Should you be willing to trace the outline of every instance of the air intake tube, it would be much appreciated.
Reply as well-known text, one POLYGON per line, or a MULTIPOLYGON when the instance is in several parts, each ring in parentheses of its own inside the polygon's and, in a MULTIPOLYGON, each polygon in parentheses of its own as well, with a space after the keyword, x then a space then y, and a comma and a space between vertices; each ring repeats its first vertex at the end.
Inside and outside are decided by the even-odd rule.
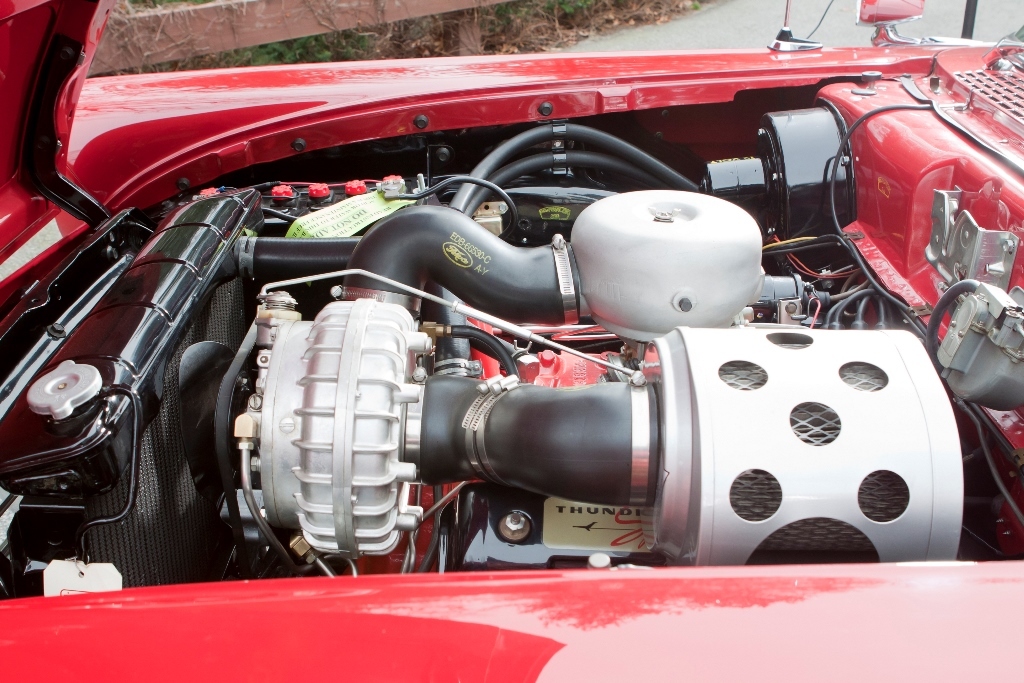
MULTIPOLYGON (((360 240, 349 261, 349 268, 367 270, 421 290, 427 281, 432 281, 455 293, 472 306, 515 322, 550 324, 575 323, 578 319, 580 289, 570 248, 563 242, 554 246, 523 248, 506 243, 464 214, 445 207, 425 205, 407 207, 382 220, 360 240)), ((344 281, 346 298, 376 297, 375 292, 403 293, 378 281, 358 276, 349 276, 344 281)))
POLYGON ((417 464, 422 482, 432 484, 481 479, 542 494, 597 504, 646 506, 653 504, 657 484, 659 435, 656 395, 650 386, 634 387, 626 383, 606 383, 568 390, 503 382, 483 382, 463 377, 433 376, 426 383, 418 454, 406 455, 417 464))

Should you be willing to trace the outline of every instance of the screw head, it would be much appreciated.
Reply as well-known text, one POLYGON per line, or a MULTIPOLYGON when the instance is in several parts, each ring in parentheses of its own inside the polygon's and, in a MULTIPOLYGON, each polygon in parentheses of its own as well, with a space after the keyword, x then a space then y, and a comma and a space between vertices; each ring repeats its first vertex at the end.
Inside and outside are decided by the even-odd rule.
POLYGON ((176 180, 176 186, 179 191, 185 191, 189 189, 190 185, 190 181, 187 178, 183 177, 176 180))
POLYGON ((250 410, 257 411, 261 411, 263 402, 263 397, 259 394, 254 393, 249 396, 248 401, 248 406, 250 410))
POLYGON ((295 421, 291 417, 287 417, 282 419, 279 426, 281 431, 285 433, 291 433, 295 428, 295 421))
POLYGON ((692 301, 688 298, 684 297, 679 300, 678 305, 679 309, 683 312, 688 312, 692 310, 693 306, 692 301))
POLYGON ((425 129, 429 124, 429 119, 426 115, 420 114, 414 117, 413 122, 414 126, 419 129, 425 129))
POLYGON ((54 339, 58 339, 66 337, 66 329, 61 324, 57 323, 53 323, 46 328, 47 335, 54 339))
POLYGON ((531 520, 524 512, 518 511, 514 511, 505 515, 498 524, 498 531, 501 537, 505 540, 512 543, 518 543, 523 541, 529 536, 532 526, 531 520))
POLYGON ((440 147, 435 149, 435 157, 438 162, 444 163, 450 160, 452 155, 450 148, 444 147, 440 147))
POLYGON ((416 367, 411 376, 413 382, 419 383, 423 383, 427 378, 427 372, 425 368, 421 367, 416 367))
POLYGON ((342 287, 338 285, 331 287, 330 292, 331 297, 337 300, 343 296, 344 291, 342 287))
POLYGON ((297 152, 301 152, 305 150, 307 145, 306 141, 302 138, 296 138, 291 144, 292 149, 297 152))
POLYGON ((550 116, 553 112, 553 103, 546 101, 539 105, 538 109, 538 113, 542 116, 550 116))

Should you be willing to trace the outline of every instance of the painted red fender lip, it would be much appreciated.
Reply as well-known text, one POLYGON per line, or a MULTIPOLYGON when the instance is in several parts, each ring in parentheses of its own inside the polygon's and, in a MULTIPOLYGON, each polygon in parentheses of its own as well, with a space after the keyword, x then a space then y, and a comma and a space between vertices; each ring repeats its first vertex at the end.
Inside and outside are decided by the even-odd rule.
POLYGON ((326 676, 369 681, 603 681, 617 680, 818 681, 1019 679, 1019 660, 1011 654, 1024 600, 1024 572, 1019 562, 815 566, 530 572, 283 580, 158 587, 87 596, 16 600, 1 604, 0 660, 11 681, 44 671, 52 680, 279 680, 326 676))

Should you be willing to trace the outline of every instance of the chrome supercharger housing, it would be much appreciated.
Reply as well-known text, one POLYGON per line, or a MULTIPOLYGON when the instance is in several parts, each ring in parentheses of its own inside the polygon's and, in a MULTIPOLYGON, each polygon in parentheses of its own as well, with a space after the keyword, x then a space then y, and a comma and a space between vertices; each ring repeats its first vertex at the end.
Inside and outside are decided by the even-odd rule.
POLYGON ((961 531, 963 479, 959 437, 951 405, 921 343, 908 332, 791 330, 748 326, 730 330, 679 328, 651 343, 645 363, 648 379, 660 383, 662 466, 655 508, 647 510, 647 545, 676 563, 701 565, 850 560, 910 561, 955 559, 961 531))
POLYGON ((301 530, 306 541, 317 550, 349 556, 387 554, 396 548, 402 533, 417 527, 423 510, 409 503, 410 485, 417 477, 416 466, 403 461, 407 427, 417 434, 422 385, 411 382, 417 356, 431 351, 430 337, 418 331, 414 319, 403 307, 370 299, 331 302, 311 321, 279 319, 271 315, 257 319, 260 330, 258 338, 273 345, 256 356, 261 375, 256 384, 264 397, 258 411, 261 424, 259 448, 262 489, 267 520, 275 527, 301 530))

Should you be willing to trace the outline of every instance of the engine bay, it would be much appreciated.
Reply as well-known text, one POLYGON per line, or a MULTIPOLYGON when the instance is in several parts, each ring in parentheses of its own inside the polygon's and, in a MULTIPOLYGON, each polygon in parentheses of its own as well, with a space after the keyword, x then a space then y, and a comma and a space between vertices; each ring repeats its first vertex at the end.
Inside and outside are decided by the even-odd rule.
MULTIPOLYGON (((1016 261, 1021 215, 1020 179, 985 175, 984 163, 932 172, 925 193, 905 193, 899 164, 918 169, 913 153, 891 155, 863 130, 890 115, 930 116, 891 79, 739 96, 731 105, 694 105, 507 126, 443 130, 338 146, 231 173, 141 211, 124 210, 101 227, 63 272, 93 268, 84 258, 102 254, 105 265, 94 286, 66 306, 38 343, 29 333, 54 317, 16 309, 8 368, 22 371, 2 387, 0 486, 22 497, 11 531, 7 585, 15 596, 42 594, 46 564, 71 557, 115 565, 128 586, 262 577, 529 569, 1010 559, 1024 552, 1020 465, 990 416, 1024 405, 1024 294, 1016 261), (661 130, 663 120, 706 142, 687 145, 661 130), (738 133, 716 136, 715 116, 738 133), (881 271, 878 252, 903 269, 881 271), (920 235, 921 210, 931 216, 930 232, 920 235)), ((949 145, 952 158, 984 157, 949 145)))

